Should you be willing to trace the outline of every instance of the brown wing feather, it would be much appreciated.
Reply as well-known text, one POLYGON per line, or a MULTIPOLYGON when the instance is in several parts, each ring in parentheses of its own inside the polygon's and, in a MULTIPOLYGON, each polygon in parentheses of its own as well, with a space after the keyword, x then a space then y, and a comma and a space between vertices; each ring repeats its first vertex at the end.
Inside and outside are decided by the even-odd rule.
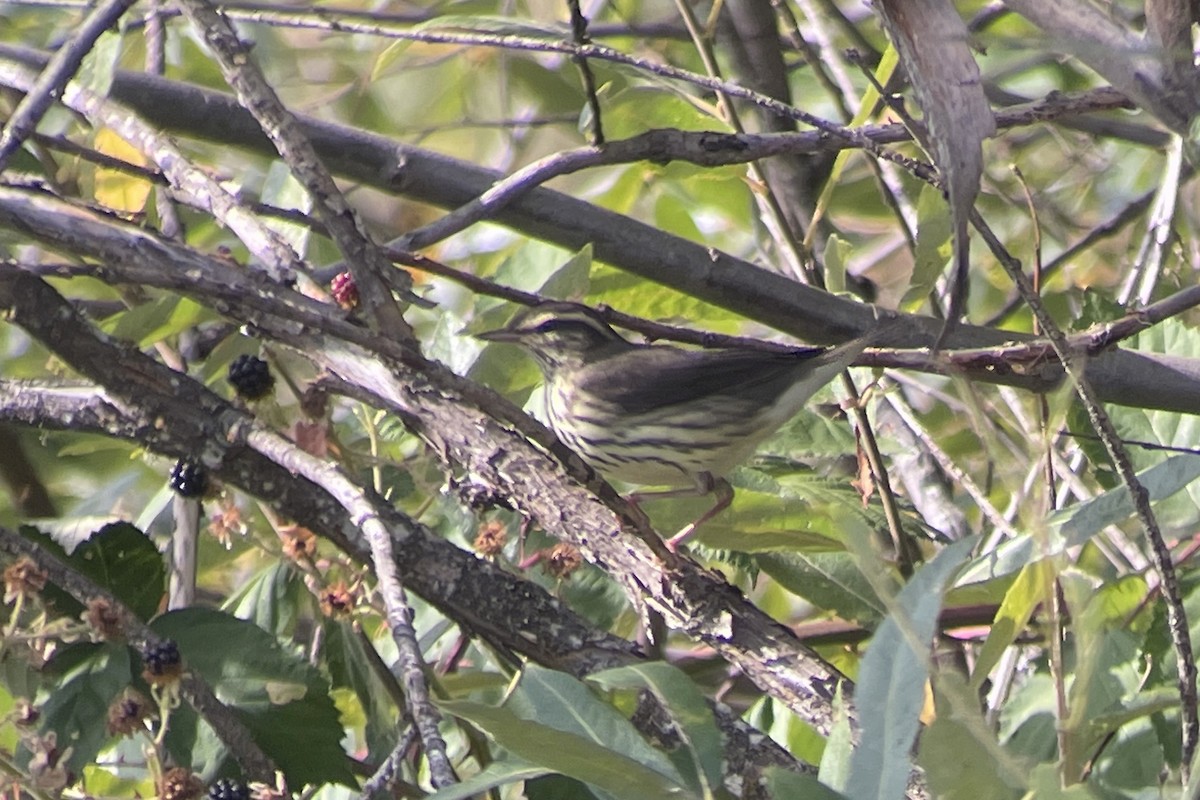
POLYGON ((611 403, 632 414, 640 414, 707 397, 736 392, 741 395, 752 391, 763 404, 769 404, 797 379, 797 371, 829 351, 820 348, 784 353, 743 350, 710 350, 690 351, 660 346, 648 346, 622 352, 590 364, 575 377, 579 389, 604 403, 611 403))

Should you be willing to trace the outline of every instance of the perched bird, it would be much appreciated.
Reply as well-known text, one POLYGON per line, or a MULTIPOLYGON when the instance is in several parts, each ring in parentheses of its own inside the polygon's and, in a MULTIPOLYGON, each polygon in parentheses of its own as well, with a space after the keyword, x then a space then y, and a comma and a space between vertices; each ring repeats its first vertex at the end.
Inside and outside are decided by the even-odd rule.
POLYGON ((635 503, 644 498, 715 494, 713 507, 666 542, 672 550, 732 502, 733 489, 724 476, 752 455, 758 445, 797 413, 816 391, 849 365, 867 344, 863 338, 834 349, 808 348, 785 352, 740 348, 690 350, 672 346, 637 344, 626 340, 592 310, 571 303, 548 302, 519 312, 506 327, 477 335, 486 341, 515 343, 531 353, 544 375, 545 414, 556 435, 607 478, 645 486, 684 487, 667 491, 636 493, 628 498, 635 503))

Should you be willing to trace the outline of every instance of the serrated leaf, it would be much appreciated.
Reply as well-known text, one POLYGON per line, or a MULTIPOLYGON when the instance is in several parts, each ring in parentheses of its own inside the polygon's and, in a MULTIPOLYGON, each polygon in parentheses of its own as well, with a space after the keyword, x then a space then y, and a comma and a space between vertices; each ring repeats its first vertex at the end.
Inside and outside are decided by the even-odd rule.
POLYGON ((912 577, 896 598, 896 607, 875 633, 859 674, 856 703, 860 713, 862 732, 859 746, 852 755, 849 781, 845 793, 856 800, 898 800, 904 796, 911 771, 910 753, 920 721, 930 656, 927 650, 935 632, 944 589, 970 552, 975 539, 969 538, 947 546, 912 577))
POLYGON ((124 643, 81 643, 66 645, 46 667, 47 676, 54 676, 54 681, 48 681, 49 695, 40 703, 41 717, 41 731, 56 731, 59 748, 73 747, 66 766, 77 774, 88 764, 93 762, 107 740, 107 733, 102 722, 106 718, 109 705, 132 682, 133 668, 130 649, 124 643))
MULTIPOLYGON (((150 623, 155 632, 176 642, 187 669, 193 670, 210 684, 220 699, 235 709, 254 737, 255 741, 286 775, 289 785, 336 783, 351 786, 356 785, 341 744, 343 730, 326 681, 300 655, 285 651, 278 640, 257 626, 222 612, 200 608, 190 608, 167 613, 150 623)), ((214 761, 229 757, 222 746, 214 761)), ((188 735, 186 731, 177 732, 173 723, 170 736, 188 735)))
POLYGON ((282 636, 290 630, 297 613, 297 606, 302 603, 307 605, 311 596, 292 567, 287 562, 278 562, 269 565, 250 578, 222 605, 222 609, 261 628, 278 636, 282 636))
POLYGON ((395 742, 395 710, 391 703, 387 689, 373 667, 365 649, 366 645, 354 631, 351 624, 343 621, 326 620, 324 624, 325 636, 325 656, 333 685, 346 687, 354 692, 366 716, 365 731, 370 755, 377 760, 387 756, 395 742))
POLYGON ((77 570, 113 594, 143 620, 149 619, 157 610, 165 589, 166 576, 162 558, 156 546, 145 533, 124 521, 106 525, 82 543, 70 556, 69 563, 77 570))
MULTIPOLYGON (((22 526, 20 533, 118 598, 142 619, 149 619, 156 611, 165 589, 165 572, 161 556, 153 542, 134 526, 122 521, 104 523, 97 531, 94 527, 96 520, 78 519, 80 533, 92 529, 81 541, 74 543, 75 536, 65 535, 66 527, 59 526, 55 539, 31 526, 22 526), (69 555, 59 539, 66 540, 74 546, 69 555)), ((77 618, 84 608, 73 596, 50 582, 43 593, 45 601, 57 614, 77 618)))

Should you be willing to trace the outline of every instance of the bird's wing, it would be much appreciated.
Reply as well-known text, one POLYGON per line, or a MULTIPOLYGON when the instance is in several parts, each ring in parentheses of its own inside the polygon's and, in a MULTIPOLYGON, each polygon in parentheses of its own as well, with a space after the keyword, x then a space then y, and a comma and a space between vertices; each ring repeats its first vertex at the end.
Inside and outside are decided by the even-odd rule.
POLYGON ((604 403, 611 403, 632 414, 640 414, 707 397, 753 390, 761 400, 770 403, 794 382, 801 365, 828 352, 821 348, 784 353, 748 350, 681 350, 671 347, 650 346, 622 352, 590 364, 576 376, 579 390, 604 403))

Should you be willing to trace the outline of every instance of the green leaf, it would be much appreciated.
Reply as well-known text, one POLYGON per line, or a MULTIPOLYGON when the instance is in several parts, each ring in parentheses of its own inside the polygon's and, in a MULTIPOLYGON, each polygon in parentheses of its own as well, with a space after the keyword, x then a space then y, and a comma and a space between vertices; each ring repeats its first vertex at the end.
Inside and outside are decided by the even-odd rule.
POLYGON ((633 725, 611 705, 602 700, 584 683, 567 674, 530 664, 523 671, 516 688, 505 703, 505 708, 519 717, 579 736, 637 762, 677 782, 681 781, 680 774, 662 752, 649 745, 633 725))
POLYGON ((686 673, 671 665, 660 662, 648 662, 602 671, 589 676, 587 681, 607 688, 643 689, 652 693, 668 710, 683 744, 672 756, 686 755, 686 759, 673 758, 681 773, 688 777, 688 783, 697 793, 706 796, 722 783, 721 769, 723 757, 722 737, 713 718, 712 711, 704 695, 686 673))
POLYGON ((867 579, 862 574, 855 559, 847 552, 787 552, 783 553, 760 553, 755 556, 755 563, 779 584, 793 593, 808 600, 817 607, 847 621, 857 622, 870 627, 884 616, 885 610, 867 579))
POLYGON ((517 758, 508 757, 494 762, 482 771, 453 785, 426 796, 424 800, 467 800, 495 788, 520 781, 526 781, 547 774, 548 770, 517 758))
POLYGON ((120 58, 123 42, 123 33, 118 30, 109 30, 104 32, 88 50, 76 74, 76 79, 85 88, 102 98, 108 95, 120 58))
POLYGON ((1005 650, 1024 630, 1035 610, 1045 597, 1045 589, 1053 584, 1053 566, 1049 560, 1043 559, 1026 566, 1009 588, 996 614, 987 638, 974 664, 971 680, 972 687, 978 691, 1005 650))
POLYGON ((371 761, 377 762, 385 758, 394 746, 396 733, 395 728, 396 711, 390 700, 388 689, 372 665, 361 637, 356 633, 352 624, 345 621, 326 620, 323 626, 325 633, 324 653, 332 682, 335 687, 346 687, 353 691, 366 715, 365 733, 371 761))
MULTIPOLYGON (((311 208, 311 196, 295 178, 286 163, 278 159, 271 162, 261 192, 261 202, 283 209, 296 210, 307 213, 311 208)), ((277 218, 267 217, 263 223, 280 235, 283 240, 289 244, 295 253, 304 254, 312 234, 311 229, 307 226, 277 218)))
POLYGON ((854 746, 855 733, 851 726, 843 686, 839 684, 835 697, 833 725, 820 759, 818 775, 823 784, 842 791, 848 783, 854 746))
POLYGON ((538 294, 552 299, 567 300, 582 297, 588 289, 593 259, 592 245, 588 244, 574 254, 547 278, 537 290, 538 294))
POLYGON ((140 618, 146 621, 156 613, 165 590, 166 578, 162 557, 155 545, 145 533, 125 522, 116 522, 104 526, 80 545, 70 556, 69 563, 76 569, 113 594, 140 618))
POLYGON ((284 560, 269 565, 250 578, 222 605, 222 609, 279 637, 290 631, 301 606, 309 606, 311 596, 294 568, 284 560))
POLYGON ((124 644, 103 642, 66 645, 46 666, 48 696, 40 703, 42 732, 55 731, 59 748, 73 748, 66 766, 78 775, 87 764, 91 763, 107 742, 108 735, 104 725, 109 705, 133 680, 133 665, 130 648, 124 644))
POLYGON ((616 798, 635 800, 646 800, 691 797, 696 796, 683 790, 679 783, 627 756, 596 743, 593 738, 570 733, 520 717, 509 710, 466 701, 443 701, 438 704, 447 713, 468 721, 488 734, 501 746, 516 756, 540 767, 578 779, 616 798))
POLYGON ((951 254, 951 242, 953 225, 951 211, 940 190, 930 185, 923 185, 918 202, 916 242, 913 272, 901 306, 910 309, 925 303, 937 279, 945 269, 951 254))
POLYGON ((823 784, 814 776, 796 773, 779 767, 769 767, 765 772, 769 796, 783 798, 804 798, 804 800, 847 800, 846 796, 823 784))
POLYGON ((935 633, 943 590, 970 552, 974 539, 968 538, 947 546, 914 575, 897 596, 897 606, 876 632, 860 670, 856 700, 862 733, 859 746, 852 755, 849 781, 845 793, 856 800, 899 798, 904 796, 911 770, 910 753, 919 724, 919 715, 923 704, 930 656, 928 646, 935 633))
MULTIPOLYGON (((115 596, 143 620, 153 616, 165 591, 166 579, 161 555, 154 544, 145 534, 129 523, 119 521, 105 524, 80 542, 69 555, 57 540, 30 526, 20 528, 23 535, 115 596)), ((78 617, 84 607, 70 594, 50 582, 43 593, 48 605, 62 616, 78 617)), ((96 522, 88 521, 83 530, 96 522)))
MULTIPOLYGON (((1105 527, 1127 520, 1134 511, 1127 489, 1121 485, 1082 503, 1051 514, 1044 534, 1025 536, 1004 542, 992 552, 976 558, 959 576, 957 585, 961 586, 993 579, 1014 573, 1035 559, 1059 554, 1068 548, 1081 545, 1105 527)), ((1200 455, 1181 454, 1173 456, 1137 475, 1138 479, 1146 489, 1151 501, 1162 500, 1184 489, 1200 476, 1200 455)))
POLYGON ((847 264, 853 252, 853 245, 835 234, 831 234, 828 238, 823 253, 823 261, 825 268, 825 275, 826 287, 831 293, 838 294, 846 291, 847 264))
POLYGON ((923 768, 934 794, 947 800, 1009 800, 1018 796, 1025 786, 1030 765, 1016 758, 1004 750, 979 710, 978 693, 953 672, 943 672, 936 675, 934 685, 938 716, 921 732, 918 762, 923 768))
POLYGON ((144 347, 175 335, 202 322, 213 320, 217 318, 211 310, 179 295, 163 295, 112 317, 104 322, 102 329, 119 339, 135 342, 138 347, 144 347))
POLYGON ((285 651, 276 638, 257 626, 222 612, 200 608, 190 608, 167 613, 150 624, 157 634, 176 641, 186 667, 207 680, 221 700, 232 707, 250 730, 256 742, 286 775, 289 785, 340 783, 350 786, 357 785, 341 746, 343 729, 326 680, 298 654, 285 651))

